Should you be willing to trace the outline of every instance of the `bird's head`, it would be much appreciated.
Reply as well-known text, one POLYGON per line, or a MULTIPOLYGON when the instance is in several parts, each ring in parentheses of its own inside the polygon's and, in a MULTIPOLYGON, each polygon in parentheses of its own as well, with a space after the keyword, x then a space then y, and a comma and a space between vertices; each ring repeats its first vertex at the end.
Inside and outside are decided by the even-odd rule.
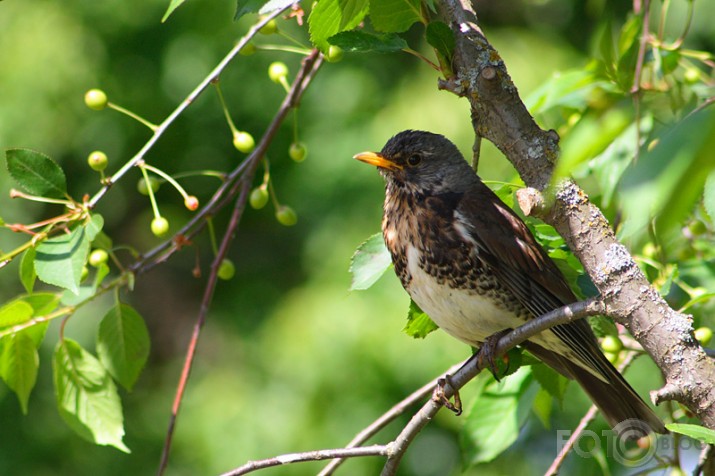
POLYGON ((478 178, 456 146, 442 135, 421 131, 407 130, 397 134, 390 139, 379 153, 371 152, 362 152, 353 157, 358 160, 376 166, 387 182, 400 187, 405 187, 419 193, 462 192, 478 178))

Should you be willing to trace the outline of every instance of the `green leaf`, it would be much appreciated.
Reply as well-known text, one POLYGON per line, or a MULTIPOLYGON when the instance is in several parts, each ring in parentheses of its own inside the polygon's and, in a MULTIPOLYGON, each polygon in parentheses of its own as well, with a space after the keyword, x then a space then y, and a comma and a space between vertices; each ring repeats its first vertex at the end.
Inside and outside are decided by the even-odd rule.
POLYGON ((236 12, 234 16, 234 20, 237 20, 247 13, 256 13, 261 7, 265 2, 265 0, 237 0, 236 12))
POLYGON ((427 314, 423 312, 415 302, 411 300, 408 312, 407 322, 403 330, 406 333, 410 336, 416 338, 425 338, 430 333, 439 328, 438 327, 427 314))
POLYGON ((43 282, 65 288, 76 294, 79 294, 79 286, 83 267, 86 263, 91 241, 88 237, 85 226, 77 226, 69 233, 54 237, 44 241, 38 245, 36 249, 35 268, 37 275, 43 282))
POLYGON ((171 1, 164 15, 161 20, 163 24, 174 11, 177 8, 185 2, 185 0, 171 0, 171 1))
POLYGON ((551 416, 553 408, 552 401, 553 403, 553 398, 543 387, 537 393, 533 404, 532 409, 539 420, 546 429, 551 429, 551 416))
POLYGON ((715 220, 715 169, 709 173, 704 186, 704 203, 705 209, 711 220, 715 220))
POLYGON ((632 109, 614 108, 600 115, 590 114, 584 116, 561 141, 562 152, 558 160, 553 180, 559 180, 568 175, 578 166, 602 153, 619 136, 633 123, 632 109))
POLYGON ((28 294, 32 293, 37 276, 34 268, 35 252, 35 248, 31 247, 23 254, 19 268, 20 280, 28 294))
POLYGON ((39 358, 34 339, 25 331, 9 335, 2 338, 2 352, 0 356, 0 375, 7 385, 17 395, 23 414, 27 414, 29 396, 36 382, 39 365, 39 358))
POLYGON ((320 0, 312 11, 308 19, 310 36, 313 43, 325 53, 330 45, 327 39, 340 32, 351 30, 360 24, 368 12, 369 7, 368 0, 320 0))
POLYGON ((543 364, 532 365, 532 374, 545 392, 557 401, 560 407, 562 406, 565 393, 569 380, 549 367, 543 364))
POLYGON ((26 322, 32 318, 33 314, 33 309, 30 304, 20 299, 16 299, 0 307, 0 328, 12 326, 26 322))
POLYGON ((107 313, 100 323, 97 340, 97 353, 101 362, 114 378, 127 390, 131 390, 148 358, 150 343, 149 334, 143 319, 133 308, 125 304, 118 304, 107 313))
POLYGON ((528 417, 538 390, 538 386, 532 384, 533 380, 530 367, 522 367, 514 374, 503 380, 501 384, 493 384, 484 389, 471 405, 470 409, 460 436, 460 440, 466 465, 471 465, 491 461, 504 451, 516 441, 521 427, 528 417))
POLYGON ((422 21, 421 0, 370 0, 370 17, 373 27, 377 30, 385 32, 402 32, 407 30, 412 24, 422 21))
POLYGON ((381 233, 377 233, 369 238, 358 247, 351 259, 351 264, 349 270, 353 276, 350 290, 363 290, 367 289, 374 284, 391 265, 391 257, 389 252, 386 247, 381 233))
POLYGON ((58 164, 48 156, 32 150, 19 148, 6 150, 7 167, 12 178, 27 192, 34 195, 51 198, 66 198, 66 180, 64 172, 58 164))
POLYGON ((101 232, 104 222, 103 217, 98 214, 93 214, 88 222, 85 224, 87 235, 88 241, 92 242, 96 239, 98 234, 101 232))
POLYGON ((425 34, 427 42, 441 55, 450 63, 455 49, 455 43, 454 34, 447 24, 439 21, 433 21, 428 24, 425 34))
POLYGON ((99 445, 111 445, 124 452, 131 452, 122 441, 124 434, 122 409, 117 389, 107 371, 96 358, 71 339, 63 339, 56 347, 53 360, 53 372, 57 403, 60 414, 70 428, 84 438, 99 445))
POLYGON ((676 423, 670 423, 665 425, 667 429, 673 432, 685 435, 697 440, 702 441, 710 445, 715 444, 715 430, 709 429, 699 425, 676 423))
POLYGON ((103 249, 108 251, 113 248, 113 243, 111 238, 105 233, 100 231, 95 237, 92 241, 92 247, 97 248, 103 249))
POLYGON ((653 217, 657 215, 656 228, 657 233, 665 233, 676 227, 691 210, 696 201, 700 198, 707 178, 715 166, 712 156, 712 151, 715 147, 715 110, 705 109, 687 117, 675 126, 668 130, 653 149, 644 153, 636 163, 625 172, 619 188, 625 221, 622 235, 628 237, 646 233, 653 217))
POLYGON ((604 337, 608 335, 614 336, 618 336, 618 329, 611 319, 604 316, 594 316, 588 318, 589 324, 597 337, 604 337))
POLYGON ((407 42, 402 38, 394 33, 376 34, 355 30, 357 31, 345 31, 332 36, 328 39, 329 43, 337 46, 341 48, 346 52, 356 52, 360 53, 369 52, 386 53, 398 51, 408 47, 407 42))

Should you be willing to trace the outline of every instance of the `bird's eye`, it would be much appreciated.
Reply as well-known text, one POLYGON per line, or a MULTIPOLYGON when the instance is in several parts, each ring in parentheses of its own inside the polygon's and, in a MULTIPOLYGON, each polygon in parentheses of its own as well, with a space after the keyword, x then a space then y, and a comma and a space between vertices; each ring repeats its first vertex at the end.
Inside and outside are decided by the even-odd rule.
POLYGON ((419 154, 414 154, 410 156, 409 156, 407 160, 407 164, 411 166, 415 166, 419 164, 421 162, 422 158, 419 154))

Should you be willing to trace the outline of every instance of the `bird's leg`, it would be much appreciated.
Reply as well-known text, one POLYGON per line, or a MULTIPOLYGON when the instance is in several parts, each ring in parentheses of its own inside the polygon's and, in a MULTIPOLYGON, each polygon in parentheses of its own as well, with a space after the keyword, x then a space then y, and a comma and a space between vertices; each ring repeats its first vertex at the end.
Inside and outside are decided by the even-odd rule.
POLYGON ((451 381, 451 376, 447 374, 443 377, 438 379, 432 398, 436 401, 442 404, 458 416, 462 414, 462 402, 458 391, 451 381), (448 383, 454 390, 453 398, 455 399, 453 404, 445 394, 445 387, 448 383))
POLYGON ((500 381, 496 358, 496 348, 499 341, 503 336, 511 332, 511 329, 505 329, 487 337, 484 341, 479 350, 475 355, 478 363, 481 368, 488 368, 497 382, 500 381))

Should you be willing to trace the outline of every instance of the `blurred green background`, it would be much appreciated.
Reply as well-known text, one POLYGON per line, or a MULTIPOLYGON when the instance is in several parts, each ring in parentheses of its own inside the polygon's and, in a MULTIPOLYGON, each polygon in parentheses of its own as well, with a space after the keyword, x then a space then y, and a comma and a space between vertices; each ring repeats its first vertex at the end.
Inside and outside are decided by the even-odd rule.
MULTIPOLYGON (((435 72, 408 54, 354 55, 324 67, 304 98, 299 114, 299 135, 309 148, 308 160, 296 165, 286 155, 293 133, 287 122, 268 152, 278 197, 298 211, 299 225, 288 229, 277 224, 270 209, 247 211, 230 255, 238 270, 234 279, 219 285, 178 422, 168 475, 217 474, 252 460, 289 452, 339 446, 405 396, 469 354, 469 348, 437 331, 422 342, 402 334, 409 299, 390 272, 368 291, 350 293, 349 259, 357 245, 380 228, 383 182, 374 170, 350 159, 358 151, 379 149, 392 134, 411 127, 446 134, 468 155, 472 139, 467 102, 437 89, 435 72)), ((98 190, 97 176, 85 166, 90 151, 101 148, 110 156, 110 172, 130 158, 149 137, 148 129, 112 111, 93 112, 82 104, 85 90, 101 86, 113 101, 159 123, 214 66, 256 18, 233 21, 235 2, 188 1, 164 24, 159 23, 168 1, 4 0, 0 8, 0 147, 30 147, 56 158, 67 171, 70 191, 77 198, 98 190)), ((22 416, 15 396, 0 384, 0 474, 150 474, 156 470, 189 334, 198 310, 204 281, 191 276, 197 254, 189 247, 166 264, 139 278, 135 292, 124 296, 147 320, 153 344, 150 363, 132 393, 122 393, 129 455, 82 441, 63 424, 55 407, 49 358, 57 340, 57 323, 50 327, 41 354, 40 377, 30 401, 29 416, 22 416)), ((619 22, 629 7, 624 1, 517 0, 476 3, 487 36, 500 53, 523 97, 557 71, 584 65, 591 49, 591 36, 606 16, 619 22)), ((215 91, 209 90, 190 107, 147 156, 148 162, 170 173, 199 169, 231 170, 243 157, 234 149, 215 91)), ((273 60, 285 61, 294 75, 301 58, 287 53, 265 51, 233 61, 220 80, 237 127, 259 137, 283 98, 283 90, 269 80, 265 71, 273 60)), ((151 217, 148 199, 135 191, 139 172, 131 172, 97 207, 115 243, 128 243, 143 251, 158 243, 148 230, 151 217)), ((461 467, 457 436, 461 420, 442 411, 408 451, 401 475, 457 474, 461 467)), ((555 455, 556 434, 531 418, 517 445, 494 463, 471 470, 467 474, 534 474, 543 472, 555 455)), ((9 200, 7 192, 11 186, 4 168, 0 175, 0 210, 4 221, 28 223, 58 212, 56 208, 9 200)), ((72 317, 65 332, 92 350, 97 323, 111 303, 104 297, 72 317)), ((479 173, 485 180, 515 180, 514 169, 487 144, 479 173)), ((571 428, 589 403, 574 385, 552 428, 571 428)), ((690 39, 702 48, 713 48, 712 5, 701 5, 690 39)), ((162 210, 176 228, 190 216, 176 193, 165 186, 158 192, 162 210)), ((0 272, 0 303, 20 293, 15 262, 0 272)), ((630 379, 643 394, 653 384, 656 368, 641 358, 630 379)), ((383 463, 378 458, 348 461, 342 474, 374 474, 383 463)), ((184 179, 189 191, 205 201, 218 183, 213 178, 184 179)), ((324 464, 313 463, 267 470, 260 474, 312 474, 324 464)), ((197 241, 204 273, 210 262, 210 246, 204 234, 197 241)), ((580 474, 600 474, 595 461, 570 461, 580 474)), ((0 249, 9 250, 24 238, 2 231, 0 249)), ((412 47, 429 54, 417 28, 406 35, 412 47)), ((307 35, 292 22, 280 21, 280 27, 303 40, 307 35)), ((387 428, 375 441, 388 442, 405 418, 387 428)), ((262 36, 260 44, 286 41, 262 36)), ((215 220, 220 231, 226 217, 215 220)))

